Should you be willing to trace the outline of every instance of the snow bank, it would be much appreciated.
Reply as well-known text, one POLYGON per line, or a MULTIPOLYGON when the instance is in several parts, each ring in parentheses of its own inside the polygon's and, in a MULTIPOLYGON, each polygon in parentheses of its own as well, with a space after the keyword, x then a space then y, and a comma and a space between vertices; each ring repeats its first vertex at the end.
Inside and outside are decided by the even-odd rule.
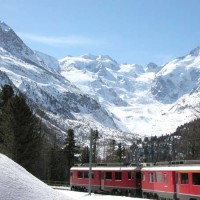
POLYGON ((22 167, 4 155, 0 153, 0 200, 71 200, 75 199, 66 195, 67 194, 64 195, 54 190, 32 175, 22 167))

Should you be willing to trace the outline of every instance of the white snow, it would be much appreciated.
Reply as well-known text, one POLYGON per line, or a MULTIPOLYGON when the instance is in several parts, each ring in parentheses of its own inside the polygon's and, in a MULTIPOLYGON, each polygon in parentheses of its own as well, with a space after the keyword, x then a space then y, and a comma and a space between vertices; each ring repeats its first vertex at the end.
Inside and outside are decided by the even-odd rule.
POLYGON ((43 67, 44 67, 49 71, 53 73, 57 73, 55 74, 59 73, 60 67, 59 63, 57 59, 51 56, 50 56, 38 51, 35 51, 35 53, 37 57, 37 58, 40 62, 43 67))
POLYGON ((22 167, 4 155, 0 153, 0 199, 3 200, 73 200, 74 198, 67 196, 67 194, 64 195, 54 190, 38 179, 32 175, 22 167))
POLYGON ((174 119, 172 115, 170 117, 164 124, 167 115, 163 115, 163 113, 168 113, 168 111, 173 105, 165 105, 155 100, 150 91, 151 84, 155 77, 155 72, 144 72, 143 66, 132 64, 124 64, 114 68, 107 68, 107 59, 105 64, 101 59, 101 63, 103 67, 103 72, 99 77, 99 71, 94 70, 99 64, 96 59, 92 61, 90 60, 95 57, 68 57, 61 60, 61 74, 72 82, 84 92, 86 92, 102 104, 115 116, 114 120, 123 131, 127 132, 138 133, 142 135, 160 135, 163 133, 174 131, 177 127, 174 123, 174 119), (88 63, 93 63, 93 71, 88 70, 88 63))
POLYGON ((66 194, 75 198, 78 200, 78 199, 85 200, 114 200, 112 199, 117 200, 146 200, 142 198, 125 197, 123 196, 115 196, 107 195, 93 194, 93 192, 90 196, 88 193, 82 192, 78 192, 63 190, 56 190, 63 194, 66 194))

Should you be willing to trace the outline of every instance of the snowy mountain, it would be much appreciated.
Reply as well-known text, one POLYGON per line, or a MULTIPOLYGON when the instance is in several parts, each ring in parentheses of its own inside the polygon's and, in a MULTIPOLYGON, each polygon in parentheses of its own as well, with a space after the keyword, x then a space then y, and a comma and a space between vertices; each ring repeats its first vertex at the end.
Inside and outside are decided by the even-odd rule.
POLYGON ((197 88, 199 84, 200 72, 200 46, 192 51, 187 55, 183 57, 175 59, 167 64, 156 74, 156 78, 154 80, 152 84, 151 90, 153 95, 159 100, 165 102, 170 102, 168 103, 174 102, 184 95, 188 94, 197 88))
POLYGON ((190 94, 198 88, 200 75, 199 70, 200 65, 199 60, 200 58, 198 48, 197 48, 184 57, 175 59, 162 67, 150 62, 146 67, 134 64, 119 64, 108 56, 101 56, 87 55, 75 57, 68 56, 60 60, 60 71, 62 75, 73 83, 84 92, 87 93, 98 101, 103 105, 120 120, 120 128, 126 132, 137 133, 144 135, 158 135, 174 131, 178 126, 187 122, 194 118, 193 108, 197 102, 193 100, 191 104, 191 99, 194 99, 190 94), (184 108, 186 109, 178 109, 179 107, 184 108))
POLYGON ((128 133, 144 135, 158 135, 168 133, 174 131, 178 126, 187 122, 194 118, 193 107, 198 104, 197 100, 200 90, 199 86, 200 70, 200 48, 196 48, 187 55, 183 57, 175 59, 163 66, 158 66, 153 63, 149 63, 146 67, 136 64, 120 64, 113 59, 106 55, 93 55, 89 54, 74 57, 68 56, 59 60, 53 57, 37 51, 32 50, 24 44, 22 40, 17 36, 13 30, 4 23, 0 21, 0 85, 8 83, 26 95, 30 104, 47 125, 56 130, 59 136, 62 137, 67 128, 74 128, 80 141, 86 137, 91 128, 97 129, 104 135, 117 138, 123 136, 128 133))
POLYGON ((70 128, 82 127, 82 131, 85 130, 89 132, 90 128, 98 129, 101 128, 106 130, 110 128, 117 130, 118 128, 113 119, 112 114, 107 111, 96 101, 86 94, 81 91, 66 79, 59 73, 59 64, 57 60, 48 55, 30 50, 14 32, 13 30, 3 23, 0 23, 0 67, 1 85, 7 83, 11 83, 23 93, 25 94, 34 107, 35 111, 49 124, 55 128, 61 134, 70 128), (8 41, 9 36, 13 38, 8 41), (15 43, 11 44, 12 40, 15 43))
POLYGON ((39 64, 38 61, 34 55, 34 53, 30 48, 25 45, 23 41, 19 38, 11 28, 4 23, 5 22, 0 21, 0 47, 2 48, 13 55, 14 56, 26 62, 35 64, 39 64))
POLYGON ((154 63, 150 62, 145 68, 145 71, 148 72, 157 72, 162 68, 160 67, 154 63))

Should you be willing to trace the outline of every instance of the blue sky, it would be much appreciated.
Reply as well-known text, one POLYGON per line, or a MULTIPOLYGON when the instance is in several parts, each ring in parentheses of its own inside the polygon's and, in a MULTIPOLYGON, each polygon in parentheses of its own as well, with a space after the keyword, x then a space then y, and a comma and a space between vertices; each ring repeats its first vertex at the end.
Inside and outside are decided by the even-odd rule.
POLYGON ((150 62, 154 62, 160 65, 176 57, 182 56, 186 54, 194 48, 200 45, 200 0, 0 0, 0 19, 12 28, 23 40, 32 49, 40 51, 58 58, 62 58, 67 55, 75 56, 89 53, 97 55, 101 54, 110 56, 120 63, 135 63, 145 65, 150 62))

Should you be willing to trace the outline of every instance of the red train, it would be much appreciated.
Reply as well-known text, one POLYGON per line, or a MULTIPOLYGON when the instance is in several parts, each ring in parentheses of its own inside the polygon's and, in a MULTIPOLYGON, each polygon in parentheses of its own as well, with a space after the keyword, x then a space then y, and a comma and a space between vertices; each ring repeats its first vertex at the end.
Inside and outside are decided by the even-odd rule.
MULTIPOLYGON (((141 197, 153 199, 168 200, 200 200, 200 161, 183 161, 179 162, 164 163, 150 164, 144 164, 139 167, 127 165, 120 165, 106 164, 102 165, 95 164, 97 165, 92 166, 92 173, 91 188, 93 192, 100 193, 104 193, 124 195, 137 197, 141 197)), ((89 166, 75 166, 71 168, 70 186, 72 190, 87 191, 89 182, 89 166)))

